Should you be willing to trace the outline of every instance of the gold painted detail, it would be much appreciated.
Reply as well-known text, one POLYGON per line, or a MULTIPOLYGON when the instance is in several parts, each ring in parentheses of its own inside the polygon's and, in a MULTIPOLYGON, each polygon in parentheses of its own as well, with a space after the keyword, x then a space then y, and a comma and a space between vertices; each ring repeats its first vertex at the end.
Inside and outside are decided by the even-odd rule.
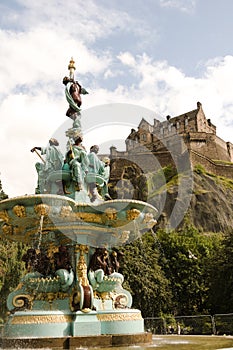
POLYGON ((87 254, 89 250, 89 247, 86 245, 78 244, 75 246, 75 251, 77 254, 79 251, 81 255, 82 252, 82 256, 84 253, 87 254))
POLYGON ((71 69, 75 70, 76 69, 75 64, 75 60, 74 62, 73 58, 72 56, 68 66, 68 70, 72 70, 71 69))
POLYGON ((35 213, 41 216, 47 216, 49 214, 50 210, 51 209, 49 205, 41 203, 42 204, 35 205, 34 207, 35 213))
POLYGON ((26 217, 27 216, 26 214, 26 210, 24 206, 22 205, 15 205, 13 208, 13 213, 14 211, 15 215, 22 218, 22 217, 26 217))
POLYGON ((62 292, 51 293, 53 292, 47 293, 45 292, 41 293, 43 292, 35 294, 35 300, 37 300, 46 301, 50 303, 54 301, 55 300, 60 299, 62 300, 69 297, 70 296, 66 293, 62 292))
POLYGON ((72 213, 72 207, 70 206, 62 206, 60 213, 60 216, 64 218, 65 217, 70 217, 72 213))
POLYGON ((60 283, 60 277, 58 276, 54 276, 56 277, 44 277, 30 278, 29 281, 31 284, 36 284, 34 283, 38 284, 40 283, 44 285, 46 284, 47 286, 50 282, 50 284, 60 283))
POLYGON ((2 210, 4 211, 0 211, 0 223, 2 221, 8 223, 10 219, 10 218, 6 210, 2 210))
POLYGON ((17 285, 17 286, 15 290, 16 291, 22 289, 22 288, 24 284, 21 282, 17 285))
POLYGON ((75 247, 75 251, 80 253, 79 259, 77 265, 77 269, 78 279, 82 286, 88 286, 89 284, 89 282, 87 276, 87 266, 86 261, 84 256, 85 255, 83 254, 88 252, 88 247, 84 245, 78 245, 75 247))
POLYGON ((140 214, 140 211, 138 209, 134 208, 133 209, 127 210, 126 215, 128 221, 131 221, 137 219, 140 214))
POLYGON ((81 310, 83 313, 88 313, 92 310, 89 308, 85 308, 81 310))
POLYGON ((23 231, 22 228, 23 227, 15 226, 13 228, 13 235, 17 235, 15 236, 22 234, 23 231))
POLYGON ((103 300, 111 300, 112 299, 111 296, 110 292, 100 292, 99 294, 99 298, 103 300))
POLYGON ((108 220, 117 220, 117 210, 114 208, 109 207, 109 209, 108 207, 105 211, 105 215, 108 220))
POLYGON ((4 234, 5 235, 13 235, 13 228, 12 226, 8 224, 4 224, 2 227, 2 231, 4 234))
POLYGON ((97 314, 97 316, 98 320, 107 322, 118 321, 128 321, 132 320, 133 321, 138 320, 142 320, 142 317, 140 312, 136 313, 122 313, 104 314, 97 314))
POLYGON ((30 309, 32 308, 33 296, 32 296, 28 294, 20 294, 15 296, 12 301, 13 306, 17 308, 24 308, 30 309))
POLYGON ((47 255, 54 264, 54 254, 58 252, 59 251, 59 247, 54 244, 56 243, 52 242, 49 242, 49 245, 47 249, 47 255))
POLYGON ((12 324, 37 324, 56 323, 65 323, 72 322, 72 316, 70 315, 35 315, 31 316, 27 315, 28 316, 14 316, 13 321, 12 319, 12 324))
POLYGON ((81 214, 80 212, 75 214, 76 219, 83 220, 84 222, 99 223, 99 224, 102 223, 102 216, 101 214, 91 213, 86 213, 82 212, 81 214))

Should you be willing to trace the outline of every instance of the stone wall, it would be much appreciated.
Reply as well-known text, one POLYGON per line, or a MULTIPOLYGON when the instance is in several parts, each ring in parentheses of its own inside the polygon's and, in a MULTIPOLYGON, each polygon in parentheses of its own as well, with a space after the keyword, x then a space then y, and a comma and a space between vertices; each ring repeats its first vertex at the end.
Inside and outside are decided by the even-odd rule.
POLYGON ((121 151, 117 156, 116 154, 111 156, 112 165, 111 166, 111 178, 116 179, 114 178, 119 178, 123 168, 127 165, 127 167, 131 163, 135 164, 139 168, 140 168, 142 173, 147 174, 147 173, 156 172, 160 169, 169 165, 175 166, 176 159, 173 159, 170 152, 166 151, 162 152, 155 152, 157 153, 149 152, 131 153, 123 156, 121 151), (120 160, 120 162, 115 162, 116 160, 120 160), (120 163, 120 168, 119 166, 120 163))
MULTIPOLYGON (((200 153, 194 149, 191 149, 178 157, 172 156, 169 151, 157 152, 131 152, 130 154, 126 152, 115 152, 111 156, 112 162, 111 177, 115 178, 119 178, 125 165, 129 165, 131 163, 136 164, 141 170, 144 174, 157 171, 161 168, 171 165, 176 168, 178 167, 178 171, 186 170, 183 165, 186 164, 189 168, 189 161, 192 168, 199 164, 203 166, 208 172, 221 176, 233 179, 233 164, 228 164, 224 163, 224 159, 222 159, 222 163, 212 160, 203 153, 208 154, 208 148, 206 144, 202 147, 205 147, 205 152, 203 152, 203 148, 200 153), (122 161, 117 165, 121 164, 119 169, 115 168, 114 163, 115 159, 119 159, 122 161), (183 162, 185 156, 185 162, 183 162)), ((213 142, 213 148, 216 152, 216 148, 213 142)))
POLYGON ((230 153, 226 142, 221 139, 217 136, 213 134, 203 133, 205 132, 200 132, 198 133, 190 133, 189 135, 189 139, 188 141, 189 145, 187 145, 189 149, 195 151, 200 154, 209 158, 209 159, 216 160, 228 161, 228 162, 232 161, 230 153))
POLYGON ((110 150, 110 155, 111 159, 121 158, 130 160, 141 168, 143 172, 150 172, 164 166, 178 164, 183 162, 183 155, 190 158, 191 165, 201 164, 210 172, 215 174, 233 178, 232 165, 223 162, 233 162, 233 144, 223 140, 216 135, 216 128, 211 122, 211 120, 206 118, 200 102, 198 102, 196 109, 176 117, 167 116, 167 120, 161 122, 155 119, 153 125, 150 124, 143 118, 137 130, 132 129, 130 134, 126 140, 126 152, 118 152, 114 146, 110 150))
POLYGON ((207 171, 216 175, 225 177, 229 178, 233 178, 233 164, 216 163, 207 157, 198 153, 194 151, 190 151, 190 160, 193 168, 197 165, 202 165, 205 169, 207 171))

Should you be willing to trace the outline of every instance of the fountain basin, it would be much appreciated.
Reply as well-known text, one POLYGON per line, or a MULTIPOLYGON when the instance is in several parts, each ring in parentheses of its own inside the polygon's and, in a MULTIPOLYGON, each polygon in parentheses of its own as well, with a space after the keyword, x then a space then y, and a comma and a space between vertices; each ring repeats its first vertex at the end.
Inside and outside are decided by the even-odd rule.
POLYGON ((48 194, 49 195, 29 195, 3 200, 0 204, 0 235, 11 240, 32 244, 38 239, 38 230, 41 225, 41 219, 43 216, 42 239, 43 242, 52 242, 65 245, 70 243, 70 241, 94 247, 109 246, 119 246, 132 241, 139 237, 142 233, 155 225, 156 221, 157 210, 149 204, 138 200, 111 200, 97 204, 79 203, 69 198, 64 196, 48 194))

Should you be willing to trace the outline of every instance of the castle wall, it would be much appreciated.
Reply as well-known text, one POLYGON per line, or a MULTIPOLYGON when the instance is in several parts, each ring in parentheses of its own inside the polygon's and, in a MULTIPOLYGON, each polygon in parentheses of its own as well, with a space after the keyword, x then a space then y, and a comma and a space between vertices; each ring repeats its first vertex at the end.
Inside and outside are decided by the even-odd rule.
POLYGON ((111 177, 115 179, 115 178, 119 178, 125 165, 129 165, 129 162, 135 163, 141 169, 143 173, 155 172, 164 167, 171 165, 176 168, 178 167, 177 171, 182 171, 186 170, 184 165, 189 168, 189 160, 193 169, 197 165, 202 165, 206 170, 208 172, 215 174, 219 176, 223 176, 229 178, 233 178, 233 164, 217 163, 215 162, 205 155, 198 152, 192 149, 181 157, 177 158, 175 156, 173 159, 171 155, 168 151, 152 153, 153 152, 144 152, 132 154, 126 154, 126 152, 118 152, 110 159, 121 159, 121 168, 118 169, 114 167, 114 161, 113 163, 113 167, 111 170, 111 177), (188 160, 184 161, 184 157, 188 157, 188 160), (125 153, 124 155, 121 153, 125 153))
POLYGON ((200 133, 190 133, 189 136, 189 146, 190 150, 193 150, 211 159, 216 160, 228 161, 228 162, 232 161, 230 153, 228 150, 227 143, 220 138, 213 134, 207 134, 203 132, 198 132, 200 133))
POLYGON ((229 178, 233 178, 233 164, 217 164, 210 159, 205 156, 198 153, 194 151, 191 151, 190 154, 190 160, 192 164, 192 168, 193 167, 196 165, 202 165, 207 171, 216 175, 225 177, 229 178))
POLYGON ((176 117, 167 116, 167 120, 161 122, 155 119, 153 125, 150 124, 143 118, 136 132, 133 128, 130 134, 126 140, 126 152, 118 152, 113 146, 111 150, 111 158, 122 158, 129 159, 133 162, 139 165, 144 172, 154 171, 158 168, 180 162, 183 164, 184 157, 190 157, 191 165, 201 164, 210 172, 216 174, 233 178, 232 169, 233 165, 223 164, 219 164, 222 162, 233 162, 233 144, 223 140, 216 135, 216 126, 212 124, 210 119, 206 119, 201 103, 198 101, 196 109, 176 117))
MULTIPOLYGON (((227 143, 223 140, 220 138, 216 136, 215 139, 217 153, 218 155, 218 159, 231 162, 232 161, 233 161, 231 154, 232 154, 228 149, 228 143, 227 143)), ((212 159, 217 159, 213 157, 212 159)))
MULTIPOLYGON (((176 160, 171 157, 171 153, 167 151, 163 151, 165 152, 155 152, 157 153, 149 152, 140 152, 131 153, 122 157, 122 152, 120 152, 111 157, 112 160, 117 159, 121 159, 121 166, 124 167, 129 161, 136 164, 141 169, 143 173, 156 172, 161 168, 165 167, 169 165, 173 165, 175 168, 175 161, 176 160)), ((120 169, 111 168, 111 177, 116 178, 118 173, 120 173, 120 169)))
POLYGON ((206 119, 206 118, 201 105, 202 104, 198 103, 199 108, 196 117, 197 121, 197 131, 199 132, 203 132, 216 134, 216 127, 212 124, 210 119, 206 119))

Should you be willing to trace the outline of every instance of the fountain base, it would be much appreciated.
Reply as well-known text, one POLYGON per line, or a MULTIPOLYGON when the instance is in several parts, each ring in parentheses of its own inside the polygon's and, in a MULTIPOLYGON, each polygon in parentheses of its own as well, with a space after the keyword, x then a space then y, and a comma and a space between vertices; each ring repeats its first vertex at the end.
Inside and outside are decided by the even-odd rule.
POLYGON ((66 313, 59 311, 18 311, 9 316, 8 320, 4 327, 2 341, 0 341, 0 347, 4 349, 17 348, 51 348, 74 349, 78 347, 106 347, 120 345, 128 345, 150 343, 152 340, 152 334, 144 332, 144 322, 141 316, 141 311, 134 309, 127 310, 105 310, 93 311, 86 313, 80 311, 76 312, 66 313))
POLYGON ((85 348, 121 346, 141 345, 150 344, 152 343, 152 334, 144 332, 145 333, 135 334, 106 335, 92 336, 66 337, 56 338, 33 338, 35 339, 27 338, 6 338, 0 339, 0 347, 3 349, 42 349, 46 348, 53 349, 70 349, 85 348))

